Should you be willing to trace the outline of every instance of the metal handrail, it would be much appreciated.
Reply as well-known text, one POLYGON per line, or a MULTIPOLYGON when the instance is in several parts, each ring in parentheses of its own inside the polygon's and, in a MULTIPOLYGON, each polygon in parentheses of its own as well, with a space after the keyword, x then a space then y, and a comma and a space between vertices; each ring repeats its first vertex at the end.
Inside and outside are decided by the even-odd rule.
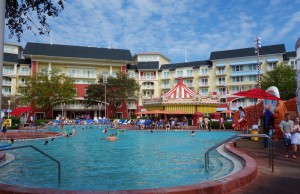
POLYGON ((61 167, 60 162, 51 156, 39 149, 34 146, 30 145, 23 145, 25 146, 20 146, 5 148, 1 148, 0 151, 4 151, 17 149, 30 147, 39 152, 45 156, 56 162, 58 166, 58 184, 60 187, 61 181, 61 167))
POLYGON ((269 142, 269 145, 271 144, 271 146, 269 146, 269 162, 269 167, 272 166, 272 172, 274 172, 274 162, 273 147, 273 143, 272 138, 265 134, 238 134, 240 135, 235 135, 211 147, 205 152, 205 170, 208 171, 209 167, 209 152, 222 145, 230 141, 239 137, 264 137, 268 138, 269 142))

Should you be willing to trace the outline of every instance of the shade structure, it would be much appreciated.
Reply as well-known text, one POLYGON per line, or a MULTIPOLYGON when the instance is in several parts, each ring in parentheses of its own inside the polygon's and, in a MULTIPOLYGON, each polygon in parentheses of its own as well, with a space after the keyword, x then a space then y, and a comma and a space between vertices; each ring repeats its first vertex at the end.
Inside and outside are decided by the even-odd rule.
POLYGON ((22 114, 31 110, 32 110, 32 107, 28 106, 24 106, 26 107, 21 107, 17 108, 10 113, 12 115, 18 116, 22 114))
POLYGON ((143 111, 134 113, 137 115, 146 114, 170 114, 170 111, 164 110, 152 110, 150 111, 143 111))
POLYGON ((139 112, 134 113, 137 115, 148 114, 149 114, 149 111, 141 111, 139 112))
POLYGON ((169 113, 172 114, 191 114, 187 112, 182 110, 176 110, 169 113))
POLYGON ((255 88, 250 90, 238 92, 232 95, 239 96, 241 96, 249 98, 257 99, 274 100, 281 100, 281 99, 263 90, 259 88, 255 88))

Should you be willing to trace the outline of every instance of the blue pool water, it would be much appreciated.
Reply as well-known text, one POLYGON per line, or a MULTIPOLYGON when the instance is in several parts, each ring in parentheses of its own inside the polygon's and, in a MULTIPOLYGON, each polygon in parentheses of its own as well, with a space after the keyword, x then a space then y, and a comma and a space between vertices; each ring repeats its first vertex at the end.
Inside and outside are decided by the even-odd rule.
MULTIPOLYGON (((6 152, 16 156, 16 159, 11 163, 0 168, 1 175, 0 182, 31 187, 53 188, 69 190, 114 190, 156 188, 186 185, 205 181, 218 178, 227 174, 231 171, 233 164, 228 160, 224 158, 215 151, 211 153, 210 157, 211 161, 209 172, 205 172, 204 165, 204 152, 210 147, 221 141, 234 135, 234 132, 226 132, 222 131, 218 132, 197 131, 195 137, 191 137, 187 131, 154 131, 154 134, 147 131, 125 131, 125 134, 118 134, 121 140, 114 142, 109 142, 101 139, 111 133, 117 133, 117 130, 109 130, 107 135, 102 133, 102 129, 97 126, 89 127, 81 126, 77 126, 77 135, 66 138, 56 138, 52 143, 50 139, 48 145, 44 145, 45 140, 23 141, 16 142, 14 146, 23 145, 33 145, 47 153, 61 162, 62 170, 61 184, 58 188, 57 181, 57 164, 30 148, 8 151, 6 152)), ((51 127, 50 131, 60 131, 59 127, 51 127)), ((66 131, 71 132, 72 126, 66 126, 66 131)))

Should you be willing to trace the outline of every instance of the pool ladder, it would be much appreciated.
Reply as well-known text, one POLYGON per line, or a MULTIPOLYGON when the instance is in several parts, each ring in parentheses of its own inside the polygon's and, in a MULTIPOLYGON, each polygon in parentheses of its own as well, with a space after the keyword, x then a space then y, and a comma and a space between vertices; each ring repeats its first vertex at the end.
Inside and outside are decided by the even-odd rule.
POLYGON ((60 162, 51 156, 39 149, 34 146, 30 145, 23 145, 25 146, 20 146, 5 148, 1 148, 0 151, 14 150, 15 149, 28 148, 28 147, 32 148, 45 156, 56 162, 58 166, 58 186, 60 186, 61 182, 61 167, 60 162))
POLYGON ((240 135, 235 135, 227 139, 222 141, 211 147, 205 152, 205 170, 208 171, 209 169, 209 153, 213 150, 222 145, 228 142, 237 138, 246 137, 259 137, 268 138, 269 142, 268 146, 269 148, 269 167, 272 167, 272 172, 274 172, 274 162, 273 147, 273 143, 272 138, 265 134, 238 134, 240 135))

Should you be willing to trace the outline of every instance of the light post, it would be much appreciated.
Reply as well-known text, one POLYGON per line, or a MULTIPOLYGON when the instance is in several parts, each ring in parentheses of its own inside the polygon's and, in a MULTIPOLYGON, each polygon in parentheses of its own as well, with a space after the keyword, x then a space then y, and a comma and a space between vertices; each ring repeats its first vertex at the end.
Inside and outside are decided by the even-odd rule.
POLYGON ((101 115, 101 113, 102 103, 98 103, 99 111, 99 116, 98 117, 102 116, 101 115))
POLYGON ((260 37, 256 37, 254 41, 254 44, 255 52, 257 55, 257 61, 258 65, 257 63, 258 75, 258 88, 261 88, 261 74, 260 70, 261 68, 260 59, 259 50, 261 47, 261 39, 260 37))
POLYGON ((62 110, 62 114, 61 119, 63 118, 64 114, 64 109, 63 109, 65 105, 65 103, 61 103, 62 110))
POLYGON ((10 118, 10 108, 11 100, 8 100, 8 112, 7 110, 8 114, 8 118, 10 118))
POLYGON ((105 118, 107 118, 107 114, 106 101, 106 89, 107 79, 107 75, 103 75, 103 79, 104 89, 104 102, 105 100, 104 105, 104 109, 105 115, 104 113, 105 118))

